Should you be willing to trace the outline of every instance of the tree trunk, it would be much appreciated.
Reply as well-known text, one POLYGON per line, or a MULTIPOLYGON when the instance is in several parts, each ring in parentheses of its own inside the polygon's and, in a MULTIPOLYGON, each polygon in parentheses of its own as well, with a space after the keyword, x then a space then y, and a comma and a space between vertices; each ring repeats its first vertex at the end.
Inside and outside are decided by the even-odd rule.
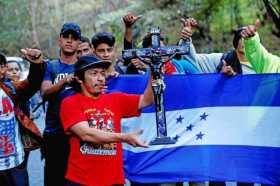
MULTIPOLYGON (((263 0, 263 2, 265 6, 267 12, 271 17, 276 27, 277 31, 273 30, 272 32, 275 36, 280 37, 280 17, 279 13, 275 10, 274 11, 272 3, 268 0, 263 0)), ((279 3, 280 0, 277 2, 279 3)))
POLYGON ((36 45, 32 47, 40 48, 40 44, 38 35, 37 31, 37 27, 36 24, 37 26, 36 19, 38 3, 37 1, 31 1, 33 0, 29 1, 30 14, 32 30, 32 37, 33 45, 36 45))

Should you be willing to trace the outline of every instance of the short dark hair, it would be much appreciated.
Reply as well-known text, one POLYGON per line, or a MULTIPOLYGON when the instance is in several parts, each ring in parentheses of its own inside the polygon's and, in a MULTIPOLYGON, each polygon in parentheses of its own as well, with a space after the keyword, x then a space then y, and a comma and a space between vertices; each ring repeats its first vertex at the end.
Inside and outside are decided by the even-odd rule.
POLYGON ((84 36, 81 36, 81 43, 88 43, 90 47, 92 47, 91 43, 88 37, 84 36))
POLYGON ((0 63, 1 65, 5 65, 7 62, 6 56, 1 52, 0 53, 0 63))
POLYGON ((75 71, 75 75, 79 80, 84 81, 84 78, 85 70, 82 71, 76 72, 75 71))
POLYGON ((91 44, 89 38, 85 36, 81 36, 81 41, 82 43, 86 42, 90 44, 91 44))
POLYGON ((233 31, 234 36, 233 39, 233 45, 236 50, 238 46, 238 44, 240 39, 242 38, 241 33, 243 31, 244 27, 241 27, 233 31))
POLYGON ((97 33, 92 37, 91 42, 94 48, 97 48, 98 45, 104 43, 108 44, 111 47, 113 47, 115 43, 115 38, 112 33, 106 32, 99 32, 97 33))

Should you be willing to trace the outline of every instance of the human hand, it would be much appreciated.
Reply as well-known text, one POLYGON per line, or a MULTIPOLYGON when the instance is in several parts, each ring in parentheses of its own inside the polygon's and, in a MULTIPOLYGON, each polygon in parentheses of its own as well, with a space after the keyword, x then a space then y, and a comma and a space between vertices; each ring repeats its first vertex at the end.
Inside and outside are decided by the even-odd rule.
POLYGON ((131 62, 138 70, 146 70, 147 69, 147 65, 140 60, 141 59, 136 58, 134 59, 132 59, 131 62))
POLYGON ((120 73, 114 70, 110 71, 108 71, 106 75, 107 75, 107 78, 116 77, 117 77, 121 74, 120 73))
POLYGON ((75 78, 74 74, 70 74, 68 75, 64 78, 63 79, 64 83, 71 83, 75 78))
POLYGON ((136 21, 142 17, 141 15, 136 16, 136 15, 130 13, 128 14, 123 17, 123 22, 124 22, 126 27, 131 27, 136 21))
POLYGON ((193 18, 188 18, 184 19, 186 18, 181 18, 181 23, 182 21, 183 27, 189 26, 187 27, 196 27, 198 24, 197 20, 193 18))
POLYGON ((246 39, 254 36, 257 30, 260 26, 260 22, 258 18, 255 23, 255 25, 251 25, 245 26, 241 33, 241 36, 246 39))
POLYGON ((223 66, 221 70, 221 74, 222 73, 227 76, 233 76, 237 74, 233 69, 231 66, 227 65, 227 64, 224 60, 223 62, 223 66))
POLYGON ((193 27, 197 26, 197 22, 194 18, 190 18, 186 19, 182 18, 181 20, 183 27, 182 31, 181 32, 181 38, 185 40, 188 39, 190 39, 192 36, 192 27, 193 27))
POLYGON ((23 58, 24 58, 30 62, 33 63, 37 64, 42 63, 43 63, 43 56, 41 50, 37 49, 26 48, 22 49, 20 51, 23 56, 23 58))
POLYGON ((138 139, 140 138, 138 138, 143 132, 142 128, 141 130, 139 130, 123 134, 123 142, 127 143, 134 147, 142 147, 147 148, 148 146, 149 145, 145 142, 138 139))
POLYGON ((192 29, 189 27, 183 27, 182 31, 181 32, 181 38, 184 40, 190 39, 192 36, 192 29))

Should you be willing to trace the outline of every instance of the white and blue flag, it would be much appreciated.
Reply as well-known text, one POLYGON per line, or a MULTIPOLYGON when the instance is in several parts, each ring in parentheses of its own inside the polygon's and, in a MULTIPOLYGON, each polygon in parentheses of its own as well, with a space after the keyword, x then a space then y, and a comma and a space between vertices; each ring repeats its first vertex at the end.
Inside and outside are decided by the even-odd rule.
MULTIPOLYGON (((136 148, 123 144, 124 154, 125 172, 128 179, 136 182, 149 183, 159 183, 193 181, 232 181, 274 184, 280 184, 280 75, 275 74, 265 75, 247 75, 232 77, 214 74, 202 75, 177 75, 165 77, 166 88, 164 98, 166 112, 167 130, 168 136, 177 140, 176 144, 168 145, 157 145, 146 148, 136 148)), ((141 117, 122 120, 123 132, 127 132, 139 129, 144 129, 144 133, 140 138, 147 141, 153 140, 156 136, 156 120, 153 106, 143 110, 141 117)), ((125 76, 109 82, 110 91, 121 91, 129 93, 142 93, 146 86, 147 79, 140 76, 125 76)))

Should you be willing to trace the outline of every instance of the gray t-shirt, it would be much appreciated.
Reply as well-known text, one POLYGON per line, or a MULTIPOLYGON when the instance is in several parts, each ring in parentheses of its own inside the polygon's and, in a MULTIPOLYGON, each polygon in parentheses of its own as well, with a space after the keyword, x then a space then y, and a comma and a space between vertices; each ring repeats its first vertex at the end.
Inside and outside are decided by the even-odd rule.
MULTIPOLYGON (((194 46, 191 41, 190 46, 190 54, 188 55, 184 55, 184 58, 196 66, 200 73, 217 73, 217 68, 221 61, 221 59, 223 55, 223 53, 214 53, 208 54, 200 53, 202 54, 197 54, 194 46)), ((241 66, 243 74, 254 74, 256 73, 252 67, 250 65, 244 64, 241 63, 241 66)))

